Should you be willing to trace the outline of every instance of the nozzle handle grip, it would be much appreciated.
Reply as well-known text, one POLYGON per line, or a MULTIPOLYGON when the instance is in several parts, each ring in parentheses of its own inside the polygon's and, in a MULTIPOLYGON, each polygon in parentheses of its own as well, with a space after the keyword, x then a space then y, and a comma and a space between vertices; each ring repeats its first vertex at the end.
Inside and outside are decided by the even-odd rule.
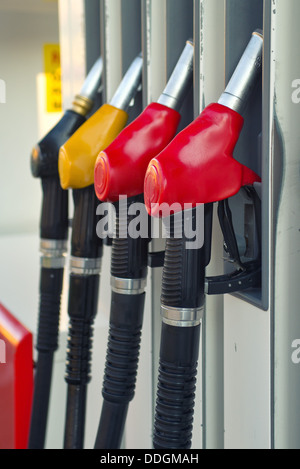
POLYGON ((40 285, 40 310, 38 326, 37 343, 37 350, 40 352, 53 352, 57 350, 58 346, 59 318, 60 316, 60 311, 61 295, 63 283, 63 273, 64 269, 55 269, 41 268, 40 285))
MULTIPOLYGON (((112 241, 111 264, 111 274, 113 277, 125 279, 144 279, 147 275, 147 265, 148 253, 149 237, 138 236, 137 238, 132 237, 130 231, 130 224, 135 218, 135 214, 130 214, 131 210, 134 210, 135 204, 138 203, 138 209, 144 208, 144 206, 140 204, 143 202, 143 196, 139 195, 128 199, 125 199, 116 204, 116 217, 115 236, 112 241)), ((144 209, 144 214, 148 222, 148 215, 144 209)))
POLYGON ((102 238, 98 237, 96 227, 100 217, 96 215, 96 211, 99 201, 95 195, 94 186, 91 185, 85 188, 73 190, 74 212, 72 225, 71 248, 71 255, 75 257, 82 258, 91 259, 95 258, 99 259, 102 257, 103 249, 103 243, 102 238))
POLYGON ((63 190, 62 190, 58 176, 42 178, 42 192, 43 190, 42 204, 40 222, 40 235, 41 239, 66 240, 68 236, 68 192, 63 190))
POLYGON ((202 308, 204 304, 204 288, 205 268, 208 264, 210 260, 211 237, 212 229, 213 204, 207 204, 203 207, 194 208, 183 213, 172 215, 168 220, 164 218, 163 223, 169 225, 166 229, 167 233, 162 279, 161 304, 166 308, 172 308, 180 310, 185 309, 195 309, 202 308))

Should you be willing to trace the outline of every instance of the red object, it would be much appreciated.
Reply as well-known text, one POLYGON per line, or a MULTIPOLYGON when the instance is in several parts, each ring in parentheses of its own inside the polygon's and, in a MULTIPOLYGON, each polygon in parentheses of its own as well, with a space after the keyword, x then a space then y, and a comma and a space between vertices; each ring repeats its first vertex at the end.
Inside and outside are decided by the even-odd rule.
POLYGON ((32 334, 6 309, 0 303, 0 449, 26 449, 28 441, 33 391, 33 345, 32 334))
POLYGON ((146 172, 144 188, 145 203, 149 214, 155 216, 160 215, 164 216, 163 204, 174 205, 174 212, 184 210, 184 204, 194 205, 213 202, 229 198, 238 192, 242 186, 250 185, 261 180, 254 172, 234 159, 232 154, 242 129, 244 120, 238 113, 222 105, 214 103, 206 107, 199 117, 177 135, 165 149, 151 161, 146 172))
POLYGON ((177 111, 157 103, 150 103, 145 109, 131 124, 127 126, 111 144, 103 151, 98 156, 95 167, 95 189, 97 197, 103 201, 115 202, 119 200, 119 196, 122 195, 129 197, 143 193, 145 173, 150 160, 160 152, 172 139, 175 136, 181 116, 177 111))

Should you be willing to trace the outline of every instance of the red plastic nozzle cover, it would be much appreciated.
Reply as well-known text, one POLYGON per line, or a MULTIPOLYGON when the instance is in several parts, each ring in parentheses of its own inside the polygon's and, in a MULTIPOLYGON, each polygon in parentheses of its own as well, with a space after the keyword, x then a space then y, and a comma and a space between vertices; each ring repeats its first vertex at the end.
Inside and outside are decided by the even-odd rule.
POLYGON ((260 181, 260 177, 250 169, 235 160, 232 155, 244 123, 243 117, 233 110, 217 103, 213 103, 206 107, 200 115, 188 126, 177 135, 167 147, 150 162, 145 177, 144 190, 145 202, 148 213, 154 216, 164 216, 162 205, 174 206, 174 212, 184 209, 185 204, 194 205, 213 202, 229 198, 238 192, 242 186, 249 185, 260 181))
POLYGON ((94 181, 96 194, 99 200, 104 201, 113 202, 118 201, 120 196, 124 196, 131 197, 143 193, 145 173, 150 160, 156 156, 175 136, 181 116, 178 112, 172 109, 158 103, 151 103, 145 109, 132 123, 128 125, 108 147, 103 151, 99 153, 95 166, 95 174, 94 181))

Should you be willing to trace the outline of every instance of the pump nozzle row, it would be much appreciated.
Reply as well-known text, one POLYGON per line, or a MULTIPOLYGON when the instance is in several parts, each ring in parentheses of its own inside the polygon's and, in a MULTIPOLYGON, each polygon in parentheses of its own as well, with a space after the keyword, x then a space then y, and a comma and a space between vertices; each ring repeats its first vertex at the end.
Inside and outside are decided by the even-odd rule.
MULTIPOLYGON (((133 61, 109 104, 105 104, 67 138, 55 140, 55 149, 60 142, 59 157, 57 150, 55 163, 45 156, 45 164, 40 164, 40 149, 33 154, 32 162, 33 172, 40 177, 47 176, 46 167, 55 181, 55 192, 66 199, 67 189, 72 189, 74 201, 70 264, 69 315, 70 321, 66 371, 68 389, 64 443, 65 448, 83 448, 87 383, 90 378, 91 344, 93 322, 97 312, 99 281, 103 241, 96 236, 97 217, 96 208, 99 201, 112 203, 116 210, 116 223, 111 255, 111 301, 109 335, 102 392, 103 402, 94 449, 120 449, 129 405, 134 396, 138 366, 148 267, 148 247, 152 236, 134 238, 129 235, 130 216, 127 217, 126 234, 121 221, 123 209, 129 214, 131 208, 137 201, 143 205, 146 216, 165 216, 161 206, 176 206, 181 218, 171 215, 163 271, 161 306, 162 321, 159 376, 153 442, 154 449, 179 449, 190 448, 193 428, 193 412, 202 314, 205 300, 205 267, 209 263, 213 203, 226 199, 239 191, 241 187, 251 185, 260 180, 259 176, 233 158, 232 154, 243 126, 242 113, 261 71, 262 57, 262 35, 255 31, 219 102, 207 106, 197 119, 176 135, 180 119, 180 109, 193 80, 194 47, 192 41, 187 41, 176 65, 159 99, 149 104, 139 116, 127 126, 127 108, 142 82, 142 59, 141 54, 133 61), (190 250, 184 223, 197 228, 193 232, 196 238, 200 226, 204 233, 203 241, 190 250), (182 228, 180 237, 174 235, 179 224, 182 228), (120 202, 120 196, 127 197, 125 205, 120 202), (184 210, 187 203, 193 208, 184 210)), ((56 238, 44 236, 44 268, 63 269, 60 260, 66 239, 67 221, 65 208, 64 213, 65 226, 62 235, 56 238)), ((89 111, 91 96, 99 84, 92 72, 81 90, 81 98, 75 97, 73 112, 78 116, 89 111)), ((100 73, 102 65, 100 60, 94 67, 100 73)))

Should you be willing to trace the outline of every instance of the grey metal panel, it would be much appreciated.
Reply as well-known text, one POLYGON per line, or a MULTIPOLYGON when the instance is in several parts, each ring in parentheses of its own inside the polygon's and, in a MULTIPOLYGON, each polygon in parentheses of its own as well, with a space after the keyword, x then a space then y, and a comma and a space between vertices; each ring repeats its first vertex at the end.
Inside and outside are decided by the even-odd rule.
MULTIPOLYGON (((100 32, 100 4, 99 0, 85 0, 84 6, 85 12, 85 31, 86 53, 86 74, 90 70, 97 59, 101 55, 100 32)), ((103 104, 103 98, 101 93, 99 93, 96 100, 92 112, 98 108, 103 104)))
POLYGON ((103 79, 103 99, 105 103, 109 102, 117 88, 123 76, 122 65, 122 46, 121 23, 121 0, 100 0, 100 17, 101 53, 104 62, 103 79))
POLYGON ((122 28, 122 60, 123 74, 125 72, 136 55, 138 55, 141 50, 141 4, 140 0, 128 0, 121 2, 122 28))
MULTIPOLYGON (((59 2, 59 14, 60 36, 63 88, 63 104, 65 109, 70 107, 74 97, 79 91, 86 76, 100 55, 101 50, 100 41, 100 23, 99 0, 79 0, 75 3, 70 0, 59 2)), ((101 102, 101 96, 99 92, 92 112, 100 106, 101 102)))
MULTIPOLYGON (((103 92, 105 102, 109 102, 118 86, 122 78, 133 60, 141 51, 141 5, 139 0, 126 0, 126 2, 119 0, 100 0, 101 41, 101 45, 102 55, 104 59, 103 92)), ((129 117, 128 123, 142 111, 142 104, 141 93, 138 93, 132 107, 128 109, 129 117)))
POLYGON ((272 225, 271 252, 272 257, 271 284, 271 304, 273 332, 272 356, 273 374, 272 410, 274 416, 273 421, 272 444, 275 449, 300 449, 300 408, 299 404, 300 384, 299 342, 300 336, 300 316, 299 312, 300 298, 299 277, 300 267, 300 233, 299 229, 300 197, 300 140, 299 136, 300 108, 299 103, 293 99, 293 82, 300 77, 299 45, 300 36, 299 25, 300 5, 297 0, 283 1, 267 1, 268 9, 272 18, 271 53, 271 68, 270 107, 272 128, 271 145, 271 173, 272 203, 271 207, 272 225))
MULTIPOLYGON (((203 447, 207 449, 224 449, 224 306, 223 295, 206 296, 204 317, 202 325, 202 398, 203 402, 202 409, 203 447)), ((194 0, 194 25, 195 59, 194 72, 195 76, 194 91, 194 114, 196 118, 211 101, 216 103, 224 88, 224 30, 225 0, 194 0)), ((215 210, 213 221, 212 248, 211 261, 207 269, 207 276, 219 275, 223 273, 222 249, 223 240, 215 210)))
MULTIPOLYGON (((167 0, 166 5, 166 63, 167 79, 170 76, 187 40, 193 40, 193 0, 167 0)), ((191 88, 189 94, 187 95, 180 112, 182 117, 178 130, 179 131, 188 125, 193 119, 193 88, 191 88)))
POLYGON ((85 10, 85 18, 86 50, 86 65, 87 71, 89 70, 100 55, 101 50, 100 43, 100 4, 99 0, 85 0, 84 6, 85 10))
MULTIPOLYGON (((142 48, 141 41, 142 43, 141 28, 141 4, 140 0, 126 0, 126 2, 121 2, 121 13, 122 23, 121 27, 122 31, 122 69, 124 74, 136 56, 141 52, 142 48)), ((131 121, 141 113, 142 109, 142 86, 141 89, 137 94, 134 101, 134 106, 131 106, 129 110, 129 122, 131 121)))
MULTIPOLYGON (((263 0, 251 0, 251 2, 244 0, 226 0, 226 32, 225 55, 226 59, 225 64, 225 83, 227 84, 245 48, 251 37, 252 32, 258 29, 262 30, 263 16, 263 0)), ((262 128, 261 108, 262 92, 262 85, 260 80, 257 84, 247 108, 243 114, 245 121, 244 126, 235 151, 235 158, 242 163, 246 165, 261 176, 261 162, 257 159, 258 138, 262 128)))

